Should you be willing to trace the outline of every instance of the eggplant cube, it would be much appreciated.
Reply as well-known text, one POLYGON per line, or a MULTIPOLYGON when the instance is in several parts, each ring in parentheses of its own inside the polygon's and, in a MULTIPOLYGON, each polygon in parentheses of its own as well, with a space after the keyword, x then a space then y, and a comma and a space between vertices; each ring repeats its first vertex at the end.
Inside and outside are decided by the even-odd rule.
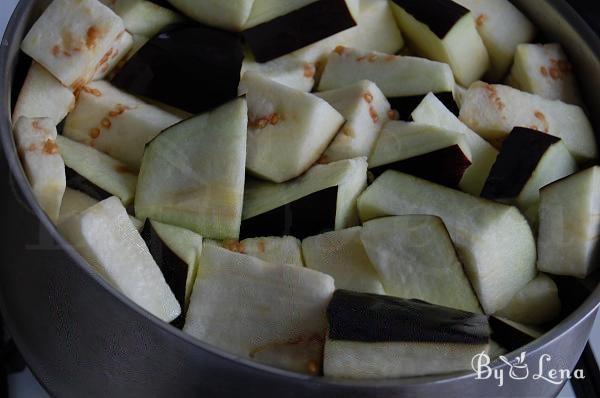
POLYGON ((323 155, 322 161, 329 162, 360 157, 369 156, 382 128, 389 119, 390 105, 381 91, 375 84, 369 81, 362 81, 347 87, 315 94, 326 101, 332 106, 347 120, 333 140, 323 155))
POLYGON ((243 217, 241 237, 271 236, 292 235, 300 239, 326 232, 355 226, 359 223, 356 205, 356 200, 367 184, 367 163, 365 158, 356 158, 313 167, 301 177, 283 184, 258 181, 248 181, 245 186, 243 217))
POLYGON ((43 66, 67 87, 78 89, 91 80, 99 63, 119 34, 125 30, 122 20, 112 10, 96 0, 54 0, 46 9, 42 15, 35 23, 25 38, 22 44, 22 50, 43 66))
POLYGON ((140 235, 132 223, 122 203, 117 198, 113 197, 101 202, 77 215, 70 218, 60 225, 60 231, 73 246, 106 281, 115 287, 134 302, 155 316, 166 322, 171 322, 181 314, 181 308, 140 235))
POLYGON ((539 255, 538 266, 540 270, 547 273, 585 278, 598 267, 600 256, 600 250, 598 245, 600 226, 600 166, 595 166, 543 188, 540 193, 539 226, 538 247, 539 255))
POLYGON ((478 297, 482 307, 487 314, 491 314, 506 306, 515 295, 536 276, 536 248, 532 232, 526 220, 516 208, 500 204, 479 198, 395 171, 387 171, 372 184, 359 198, 358 204, 361 221, 367 221, 384 216, 397 215, 426 214, 440 217, 446 226, 465 268, 466 273, 478 297))
POLYGON ((300 175, 319 159, 345 120, 334 108, 325 101, 313 95, 282 85, 254 72, 246 72, 241 83, 241 90, 246 93, 249 114, 248 129, 248 148, 246 166, 251 173, 265 179, 279 183, 287 181, 300 175))
POLYGON ((54 125, 58 125, 75 105, 75 97, 71 90, 65 87, 51 74, 39 64, 34 61, 29 70, 27 76, 19 94, 12 116, 13 125, 22 116, 30 118, 35 118, 48 117, 53 121, 54 125))
POLYGON ((481 196, 488 199, 497 200, 506 200, 516 204, 521 210, 526 210, 539 202, 539 189, 551 183, 576 172, 577 168, 575 161, 560 139, 548 134, 525 128, 518 127, 513 130, 504 143, 497 160, 492 169, 482 192, 481 196))
POLYGON ((387 98, 424 95, 430 92, 439 92, 452 91, 454 86, 454 79, 451 69, 445 64, 421 58, 386 54, 373 51, 371 52, 342 46, 338 46, 328 57, 326 66, 319 84, 319 91, 338 89, 365 79, 374 82, 387 98))
POLYGON ((430 303, 477 313, 481 313, 480 305, 462 266, 447 230, 440 218, 426 215, 408 215, 397 217, 388 217, 370 221, 364 224, 360 237, 368 257, 380 276, 387 294, 408 299, 412 298, 426 301, 430 303))
POLYGON ((511 66, 518 46, 522 43, 528 43, 534 39, 536 32, 535 26, 508 0, 453 0, 471 11, 478 31, 489 53, 491 65, 487 75, 490 80, 497 81, 505 77, 511 66))
POLYGON ((62 200, 66 186, 65 165, 56 144, 57 132, 53 120, 48 118, 33 118, 21 117, 16 123, 14 129, 14 136, 16 144, 24 169, 32 188, 34 194, 42 208, 53 222, 58 221, 62 200))
POLYGON ((433 94, 428 94, 425 98, 412 114, 412 117, 415 122, 422 124, 430 125, 456 132, 461 135, 469 147, 472 155, 471 160, 472 164, 465 172, 459 184, 460 188, 466 192, 475 195, 480 195, 490 171, 496 160, 498 152, 494 147, 460 121, 457 117, 448 110, 440 100, 433 94))
POLYGON ((337 290, 327 309, 327 315, 329 327, 324 356, 324 376, 357 379, 375 379, 434 375, 464 370, 471 370, 471 363, 474 356, 483 352, 488 352, 490 345, 490 328, 486 316, 434 305, 418 300, 410 300, 378 295, 337 290))
POLYGON ((552 100, 558 100, 575 105, 583 105, 581 94, 570 63, 560 44, 522 44, 517 47, 514 63, 509 80, 516 88, 552 100))
POLYGON ((466 93, 460 113, 460 119, 479 134, 490 141, 504 140, 514 127, 523 126, 557 136, 562 139, 567 148, 578 162, 584 162, 596 159, 598 155, 598 148, 591 123, 585 113, 580 107, 563 103, 559 101, 553 101, 506 86, 500 85, 491 85, 481 82, 477 82, 472 85, 466 93))
POLYGON ((334 290, 334 283, 331 277, 309 269, 281 264, 274 265, 252 257, 237 253, 212 245, 204 245, 200 259, 200 266, 186 318, 185 332, 207 343, 239 356, 277 367, 302 373, 319 374, 326 328, 325 311, 334 290))
POLYGON ((121 91, 104 81, 92 82, 83 88, 79 95, 76 107, 67 117, 63 132, 65 136, 74 140, 93 147, 123 162, 133 169, 139 169, 143 156, 145 145, 163 130, 179 122, 180 118, 156 107, 147 104, 136 98, 121 91))
POLYGON ((231 240, 215 243, 228 250, 258 258, 259 259, 274 264, 285 264, 295 266, 303 267, 304 263, 302 257, 301 243, 297 238, 290 236, 284 236, 282 237, 266 237, 250 238, 239 241, 233 241, 231 240))
POLYGON ((400 28, 413 48, 420 54, 428 58, 449 64, 458 82, 463 85, 468 85, 482 77, 490 66, 490 60, 485 46, 477 31, 472 12, 451 0, 436 0, 425 2, 418 0, 393 0, 391 4, 400 28))
POLYGON ((237 99, 208 113, 199 115, 182 122, 164 131, 147 146, 140 171, 135 202, 136 215, 142 219, 149 218, 153 220, 191 230, 206 238, 219 239, 237 239, 239 234, 244 190, 247 125, 247 108, 245 99, 237 99))
POLYGON ((360 238, 362 230, 361 226, 342 230, 330 232, 321 235, 305 238, 302 243, 302 251, 307 267, 332 276, 335 281, 336 288, 343 289, 349 289, 361 292, 380 294, 385 293, 379 276, 368 257, 360 238))

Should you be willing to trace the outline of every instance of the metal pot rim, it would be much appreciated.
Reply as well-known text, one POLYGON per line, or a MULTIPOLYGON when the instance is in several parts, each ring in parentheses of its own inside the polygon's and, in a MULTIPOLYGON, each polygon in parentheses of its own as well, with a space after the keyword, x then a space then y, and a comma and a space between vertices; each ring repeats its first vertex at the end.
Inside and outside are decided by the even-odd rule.
MULTIPOLYGON (((33 193, 19 160, 12 135, 10 97, 12 83, 9 79, 11 69, 15 67, 14 58, 11 64, 11 55, 18 51, 19 44, 12 42, 13 38, 21 39, 19 22, 25 16, 29 14, 35 2, 20 0, 9 21, 0 46, 0 92, 4 93, 0 99, 2 106, 0 113, 0 137, 1 153, 5 156, 16 188, 42 224, 49 232, 51 236, 77 265, 105 289, 120 299, 124 305, 149 319, 155 326, 185 341, 192 349, 200 349, 229 360, 235 365, 246 366, 282 377, 300 380, 308 380, 315 384, 334 386, 351 386, 367 388, 429 384, 443 384, 473 377, 474 373, 464 372, 435 376, 373 380, 344 380, 309 376, 264 365, 231 354, 196 339, 157 318, 140 307, 108 283, 97 273, 93 271, 79 254, 63 237, 41 208, 33 193)), ((522 351, 529 354, 542 353, 548 346, 582 322, 600 306, 600 284, 580 307, 552 329, 531 343, 505 356, 509 361, 513 361, 522 351)), ((563 0, 546 0, 577 32, 593 53, 600 57, 600 39, 576 12, 563 0)), ((492 369, 501 368, 506 365, 499 360, 491 365, 492 369)))

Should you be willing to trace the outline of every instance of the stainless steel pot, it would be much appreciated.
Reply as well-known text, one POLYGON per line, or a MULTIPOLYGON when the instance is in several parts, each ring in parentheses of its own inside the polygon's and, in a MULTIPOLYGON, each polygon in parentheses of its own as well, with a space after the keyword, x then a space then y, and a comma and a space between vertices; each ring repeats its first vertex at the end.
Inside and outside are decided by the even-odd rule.
MULTIPOLYGON (((4 222, 0 269, 0 309, 10 332, 35 375, 52 395, 64 397, 142 396, 265 397, 427 397, 442 394, 446 397, 555 396, 563 384, 553 384, 542 379, 519 381, 508 377, 509 366, 500 362, 491 365, 494 369, 505 373, 504 386, 499 388, 497 379, 477 380, 474 374, 465 373, 445 376, 376 381, 345 381, 309 377, 266 367, 233 356, 195 340, 147 313, 102 280, 62 238, 36 202, 18 159, 11 132, 10 121, 11 94, 23 57, 19 52, 20 42, 31 23, 49 1, 21 0, 11 20, 0 47, 0 141, 3 155, 0 159, 0 169, 2 192, 0 196, 0 217, 4 222)), ((520 0, 515 2, 544 32, 548 38, 563 43, 575 64, 596 126, 600 126, 600 40, 563 0, 520 0)), ((507 357, 513 362, 521 351, 527 352, 526 363, 533 374, 538 372, 541 355, 548 354, 552 359, 544 364, 544 369, 573 369, 587 341, 600 301, 600 289, 596 289, 579 308, 541 338, 507 357)))

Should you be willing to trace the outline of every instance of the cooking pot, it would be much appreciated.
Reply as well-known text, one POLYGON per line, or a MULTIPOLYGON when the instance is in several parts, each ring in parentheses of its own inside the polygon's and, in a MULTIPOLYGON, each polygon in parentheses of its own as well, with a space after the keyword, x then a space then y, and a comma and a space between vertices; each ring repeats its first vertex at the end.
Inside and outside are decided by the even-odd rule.
MULTIPOLYGON (((147 313, 103 280, 61 236, 37 203, 20 164, 11 132, 11 103, 19 88, 17 84, 29 62, 19 50, 21 41, 33 21, 48 4, 47 0, 21 0, 12 17, 0 46, 0 193, 0 216, 3 221, 0 273, 0 310, 10 333, 35 376, 51 395, 66 397, 151 397, 155 396, 190 397, 342 397, 428 397, 442 394, 447 397, 519 396, 554 396, 560 391, 565 380, 550 382, 541 377, 532 377, 541 369, 545 375, 552 369, 573 369, 585 346, 600 302, 600 289, 596 288, 569 316, 539 339, 506 356, 511 365, 499 360, 491 364, 497 375, 503 374, 503 385, 499 387, 501 377, 479 378, 472 372, 439 376, 375 381, 339 380, 306 376, 268 367, 237 357, 198 341, 147 313), (509 375, 511 368, 517 377, 527 365, 530 375, 523 381, 509 375), (521 352, 527 353, 521 363, 521 352)), ((543 32, 545 39, 562 43, 574 64, 598 133, 600 124, 600 40, 563 0, 514 0, 515 4, 532 19, 543 32)))

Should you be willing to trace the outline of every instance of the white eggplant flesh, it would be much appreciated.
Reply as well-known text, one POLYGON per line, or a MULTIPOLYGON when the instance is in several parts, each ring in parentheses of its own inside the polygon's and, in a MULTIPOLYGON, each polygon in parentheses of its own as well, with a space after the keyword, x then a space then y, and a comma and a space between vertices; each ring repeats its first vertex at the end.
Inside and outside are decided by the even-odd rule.
POLYGON ((247 51, 242 64, 241 73, 241 77, 248 71, 257 72, 276 82, 295 89, 306 92, 311 92, 315 83, 316 64, 304 61, 297 57, 292 55, 278 58, 265 63, 257 63, 251 53, 247 51))
POLYGON ((125 28, 132 34, 151 37, 157 34, 168 25, 183 21, 184 19, 181 15, 169 9, 160 6, 153 2, 145 0, 100 0, 105 4, 111 8, 114 12, 122 18, 125 28))
POLYGON ((193 0, 167 0, 174 6, 185 15, 197 21, 207 25, 228 30, 237 31, 241 31, 249 17, 255 0, 205 0, 201 1, 193 0))
POLYGON ((107 78, 129 54, 134 44, 132 35, 128 31, 124 31, 118 35, 115 41, 102 59, 99 64, 93 77, 93 80, 101 80, 107 78))
POLYGON ((304 266, 301 247, 301 243, 297 238, 290 236, 285 236, 281 237, 268 237, 250 238, 239 241, 224 241, 215 243, 228 250, 251 256, 273 264, 284 264, 301 267, 304 266))

